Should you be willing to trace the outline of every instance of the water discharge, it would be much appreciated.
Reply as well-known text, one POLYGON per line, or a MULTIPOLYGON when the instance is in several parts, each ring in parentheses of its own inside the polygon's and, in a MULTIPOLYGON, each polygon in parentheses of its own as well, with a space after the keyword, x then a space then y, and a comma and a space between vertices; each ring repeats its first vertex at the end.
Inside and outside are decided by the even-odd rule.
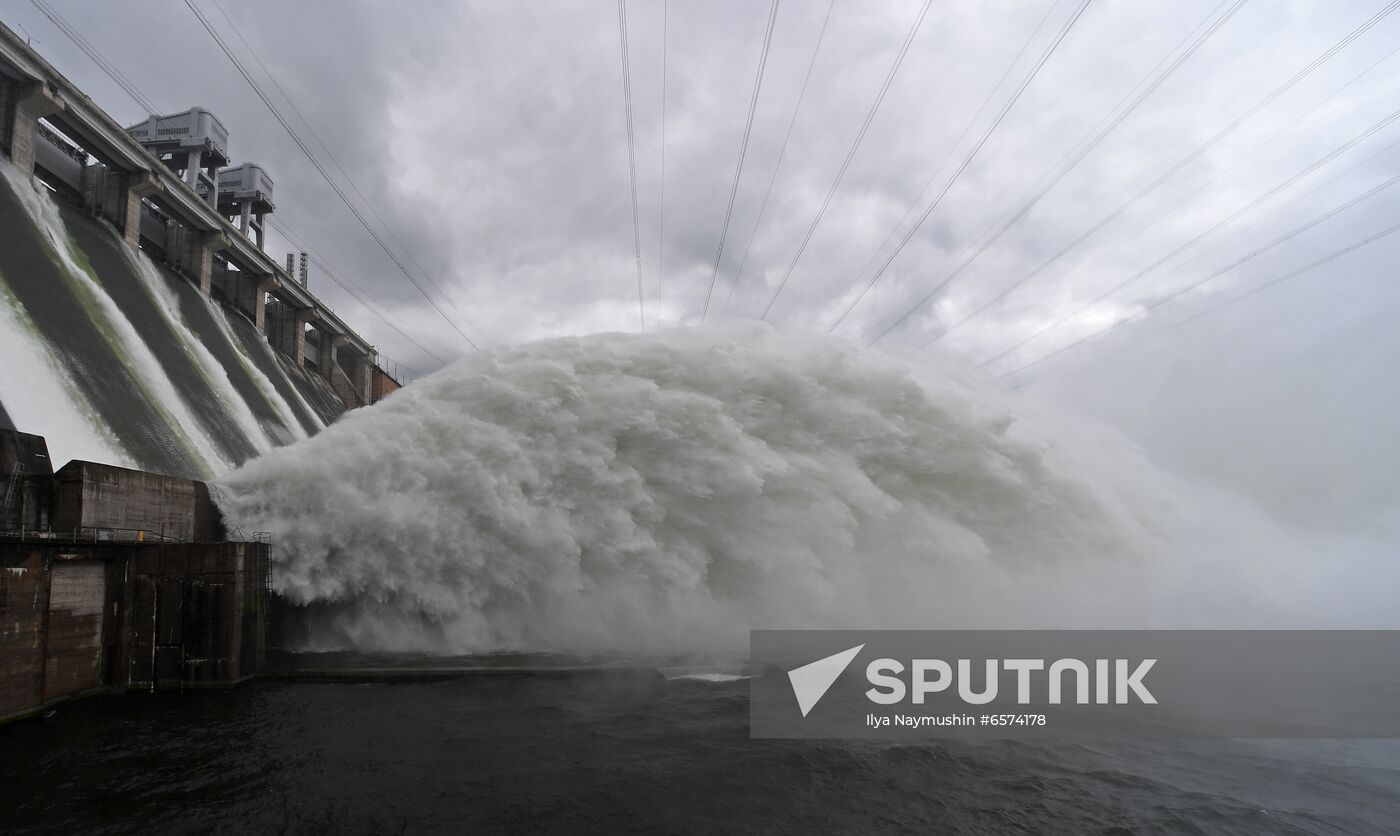
POLYGON ((8 416, 18 430, 43 434, 57 466, 74 457, 201 479, 317 431, 343 409, 328 384, 276 354, 246 315, 201 293, 190 281, 155 263, 148 252, 133 253, 110 226, 54 198, 43 186, 0 158, 0 292, 0 344, 12 361, 0 368, 0 416, 8 416), (317 398, 329 408, 315 409, 310 402, 317 398))
POLYGON ((458 652, 516 649, 610 650, 740 648, 755 626, 1182 625, 1183 618, 1224 623, 1269 594, 1252 557, 1278 545, 1247 503, 1188 492, 1111 431, 1068 424, 956 369, 929 370, 821 337, 754 326, 559 339, 467 357, 368 409, 352 411, 320 434, 245 465, 220 480, 215 492, 231 523, 273 535, 276 591, 307 610, 313 647, 458 652))

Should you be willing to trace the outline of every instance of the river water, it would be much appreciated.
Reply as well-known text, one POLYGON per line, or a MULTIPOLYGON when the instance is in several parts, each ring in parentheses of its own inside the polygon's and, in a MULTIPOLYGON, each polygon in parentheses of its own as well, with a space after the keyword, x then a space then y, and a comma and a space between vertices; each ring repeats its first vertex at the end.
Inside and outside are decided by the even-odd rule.
POLYGON ((864 741, 770 741, 749 739, 746 680, 722 682, 613 674, 600 676, 495 675, 416 682, 357 683, 267 680, 224 691, 95 698, 64 705, 51 717, 0 727, 0 830, 18 833, 777 833, 1014 832, 1391 833, 1400 819, 1400 742, 1222 741, 1152 747, 1086 745, 1062 741, 894 745, 864 741))

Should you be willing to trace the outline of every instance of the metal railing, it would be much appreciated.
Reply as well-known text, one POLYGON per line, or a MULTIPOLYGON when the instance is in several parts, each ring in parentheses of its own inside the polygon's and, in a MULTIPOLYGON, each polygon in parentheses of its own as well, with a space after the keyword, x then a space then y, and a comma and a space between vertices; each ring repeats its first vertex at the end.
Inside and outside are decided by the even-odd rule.
POLYGON ((61 542, 84 543, 111 542, 129 543, 136 542, 164 542, 183 543, 188 541, 182 538, 168 536, 159 531, 149 529, 110 527, 76 527, 64 530, 55 530, 51 528, 37 529, 22 526, 18 529, 0 530, 0 539, 24 542, 61 542))

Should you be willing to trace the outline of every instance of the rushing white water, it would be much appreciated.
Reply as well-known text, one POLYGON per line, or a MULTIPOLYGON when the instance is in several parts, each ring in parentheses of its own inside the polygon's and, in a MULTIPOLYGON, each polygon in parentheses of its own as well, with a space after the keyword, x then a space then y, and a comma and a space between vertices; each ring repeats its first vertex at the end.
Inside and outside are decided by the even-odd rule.
MULTIPOLYGON (((187 476, 226 471, 235 464, 223 450, 244 450, 243 439, 261 453, 307 435, 293 406, 251 358, 219 308, 206 299, 218 331, 202 337, 184 315, 175 289, 146 253, 134 254, 121 247, 127 262, 117 276, 97 276, 54 199, 40 185, 0 157, 0 175, 47 244, 47 250, 80 303, 75 312, 81 318, 58 322, 36 322, 10 287, 0 287, 0 344, 12 361, 0 367, 0 398, 19 429, 45 435, 56 465, 75 457, 128 466, 149 466, 136 451, 124 449, 112 416, 123 411, 123 404, 93 402, 74 378, 92 359, 79 351, 58 349, 44 335, 59 329, 82 329, 99 337, 91 350, 118 357, 136 386, 128 395, 159 417, 162 430, 186 459, 187 476), (180 356, 156 356, 158 343, 149 341, 104 288, 114 281, 138 282, 157 314, 163 318, 178 342, 180 356), (178 365, 202 378, 217 404, 187 398, 174 383, 167 369, 178 365), (261 421, 233 380, 236 374, 248 379, 274 415, 261 421), (220 353, 235 358, 237 368, 225 368, 205 339, 226 341, 220 353), (222 431, 207 429, 231 423, 241 438, 216 437, 222 431), (211 407, 221 412, 216 421, 201 422, 211 407)), ((6 282, 36 281, 7 260, 0 257, 0 274, 6 282)), ((289 378, 283 380, 286 391, 291 391, 307 414, 319 419, 289 378)))
MULTIPOLYGON (((238 352, 237 357, 251 379, 281 417, 285 430, 297 439, 305 438, 308 434, 296 417, 289 402, 282 396, 269 377, 265 374, 243 352, 238 352)), ((223 337, 231 345, 237 347, 240 343, 232 328, 227 310, 217 310, 213 318, 223 337)), ((314 408, 309 404, 298 389, 290 387, 291 392, 306 415, 312 419, 314 427, 319 428, 325 425, 314 408)), ((275 367, 277 362, 271 346, 264 342, 259 347, 264 351, 271 365, 275 367)))
MULTIPOLYGON (((294 436, 287 432, 274 434, 257 419, 229 378, 228 373, 185 321, 175 293, 160 274, 158 269, 147 255, 127 252, 133 271, 177 338, 190 363, 217 394, 226 412, 233 417, 244 436, 261 452, 265 452, 282 443, 305 437, 304 431, 294 436)), ((282 413, 284 420, 293 417, 284 402, 282 413)), ((297 426, 293 418, 289 425, 297 426)))
POLYGON ((7 397, 5 403, 11 419, 20 428, 43 427, 55 439, 49 444, 50 454, 59 462, 75 459, 105 462, 120 466, 130 466, 135 463, 121 450, 118 442, 76 385, 60 361, 35 334, 35 327, 7 289, 0 285, 0 351, 7 360, 0 364, 0 393, 22 393, 22 397, 7 397))
POLYGON ((229 521, 246 529, 272 532, 277 592, 310 608, 315 646, 460 652, 508 648, 614 649, 735 647, 756 626, 1180 623, 1183 612, 1224 621, 1241 605, 1237 590, 1261 587, 1234 531, 1250 511, 1218 496, 1185 508, 1179 488, 1108 431, 1066 432, 999 392, 950 370, 918 374, 895 360, 815 336, 754 326, 554 340, 465 358, 372 407, 350 413, 315 437, 249 463, 221 480, 215 491, 229 521), (1179 598, 1179 590, 1199 587, 1202 570, 1226 593, 1179 598))

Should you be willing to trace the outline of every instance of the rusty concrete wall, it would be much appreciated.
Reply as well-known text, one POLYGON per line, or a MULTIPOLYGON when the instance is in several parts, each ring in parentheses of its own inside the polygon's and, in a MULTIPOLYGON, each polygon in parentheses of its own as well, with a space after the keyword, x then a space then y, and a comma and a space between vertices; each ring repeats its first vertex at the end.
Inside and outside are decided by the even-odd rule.
POLYGON ((17 553, 0 562, 0 718, 6 717, 43 702, 44 673, 45 669, 44 636, 45 617, 48 609, 48 578, 43 555, 38 549, 21 554, 17 553))
POLYGON ((138 550, 132 564, 131 648, 125 683, 129 685, 162 687, 236 682, 262 669, 266 640, 266 545, 253 543, 181 544, 138 550))
POLYGON ((400 383, 387 373, 377 366, 372 370, 372 383, 371 402, 375 403, 401 387, 400 383))
POLYGON ((45 651, 44 699, 49 700, 93 690, 103 685, 103 618, 107 596, 106 574, 104 562, 92 560, 60 560, 50 565, 45 651))
POLYGON ((0 720, 31 713, 54 701, 99 690, 119 691, 128 688, 177 688, 230 685, 262 671, 266 653, 268 546, 263 543, 34 543, 0 542, 0 720))

